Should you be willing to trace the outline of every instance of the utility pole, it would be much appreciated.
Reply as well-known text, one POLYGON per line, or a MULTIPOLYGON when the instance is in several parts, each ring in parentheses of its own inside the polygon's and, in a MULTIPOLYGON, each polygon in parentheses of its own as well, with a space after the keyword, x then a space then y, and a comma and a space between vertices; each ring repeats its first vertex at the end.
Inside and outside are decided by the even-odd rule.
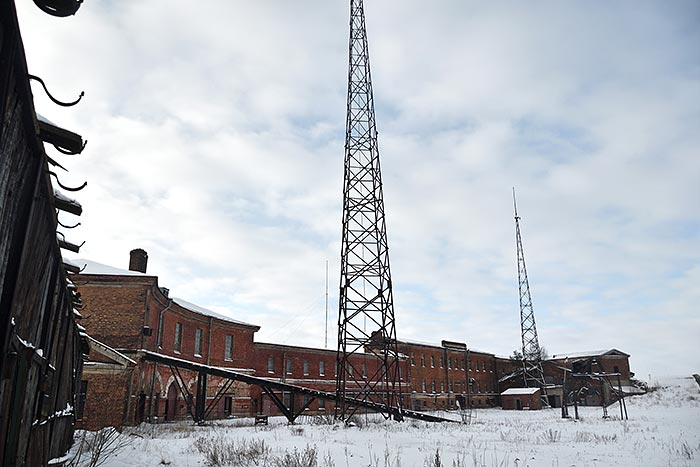
POLYGON ((545 380, 542 365, 542 355, 537 333, 533 308, 522 243, 520 227, 515 195, 515 191, 513 187, 513 196, 515 220, 517 253, 520 314, 523 363, 523 378, 526 387, 537 387, 541 388, 543 399, 548 404, 546 395, 545 380))
POLYGON ((326 350, 328 347, 328 260, 326 260, 325 281, 325 340, 324 340, 326 350))
POLYGON ((350 15, 349 61, 345 150, 340 286, 339 305, 336 393, 339 397, 335 407, 335 418, 346 421, 354 414, 358 407, 346 399, 370 400, 389 406, 400 407, 399 359, 397 345, 381 176, 364 9, 362 0, 350 0, 350 15), (375 368, 363 379, 360 360, 352 357, 363 352, 373 352, 379 361, 375 368))

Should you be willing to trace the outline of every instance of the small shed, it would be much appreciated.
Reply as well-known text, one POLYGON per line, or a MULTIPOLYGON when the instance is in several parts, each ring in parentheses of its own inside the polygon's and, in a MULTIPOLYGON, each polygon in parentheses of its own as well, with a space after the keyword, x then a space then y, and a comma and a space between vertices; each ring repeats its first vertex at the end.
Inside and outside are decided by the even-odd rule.
POLYGON ((507 410, 538 410, 542 408, 541 393, 540 388, 510 388, 501 393, 501 401, 502 409, 507 410))

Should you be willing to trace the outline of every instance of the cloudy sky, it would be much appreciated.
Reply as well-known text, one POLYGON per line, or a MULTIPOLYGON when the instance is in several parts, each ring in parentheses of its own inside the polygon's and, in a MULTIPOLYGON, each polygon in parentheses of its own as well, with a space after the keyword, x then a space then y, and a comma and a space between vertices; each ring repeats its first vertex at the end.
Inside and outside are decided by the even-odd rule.
MULTIPOLYGON (((465 341, 473 348, 508 356, 520 343, 518 294, 511 187, 516 186, 524 245, 540 341, 550 354, 615 347, 632 355, 632 369, 642 378, 700 371, 700 13, 699 2, 507 2, 367 0, 366 11, 383 172, 398 337, 437 343, 442 339, 465 341)), ((341 223, 341 203, 347 66, 348 2, 320 0, 217 1, 144 0, 137 2, 86 0, 76 17, 61 19, 44 15, 29 1, 17 2, 30 71, 44 78, 55 96, 71 101, 82 89, 87 95, 78 107, 64 109, 51 104, 35 86, 37 112, 89 140, 84 154, 67 157, 46 149, 71 170, 61 181, 89 186, 77 195, 84 208, 80 227, 69 232, 69 240, 85 243, 79 256, 126 269, 130 249, 141 247, 149 252, 149 270, 177 296, 262 327, 256 340, 324 347, 325 264, 329 264, 329 347, 335 348, 341 223)))

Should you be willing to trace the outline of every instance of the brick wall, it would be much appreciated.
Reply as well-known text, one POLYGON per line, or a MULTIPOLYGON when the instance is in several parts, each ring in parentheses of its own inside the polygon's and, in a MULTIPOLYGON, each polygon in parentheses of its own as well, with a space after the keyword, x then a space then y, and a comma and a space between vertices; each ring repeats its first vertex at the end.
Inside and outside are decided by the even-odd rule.
POLYGON ((83 417, 75 423, 78 429, 96 430, 109 426, 120 427, 123 423, 128 402, 127 391, 129 387, 133 369, 126 369, 114 367, 108 368, 102 365, 85 365, 83 373, 83 380, 87 382, 87 389, 85 403, 83 410, 83 417))
POLYGON ((495 355, 470 350, 468 360, 464 352, 426 344, 399 342, 399 351, 409 356, 409 371, 412 396, 411 408, 418 410, 455 408, 458 400, 461 407, 465 407, 468 397, 474 407, 496 406, 498 398, 498 375, 495 355), (471 392, 467 387, 467 372, 472 382, 471 392), (470 392, 469 397, 465 396, 470 392))
POLYGON ((152 277, 92 276, 76 275, 73 281, 81 294, 85 306, 81 312, 84 318, 81 322, 91 336, 113 348, 135 349, 141 348, 148 290, 155 286, 156 278, 152 277))

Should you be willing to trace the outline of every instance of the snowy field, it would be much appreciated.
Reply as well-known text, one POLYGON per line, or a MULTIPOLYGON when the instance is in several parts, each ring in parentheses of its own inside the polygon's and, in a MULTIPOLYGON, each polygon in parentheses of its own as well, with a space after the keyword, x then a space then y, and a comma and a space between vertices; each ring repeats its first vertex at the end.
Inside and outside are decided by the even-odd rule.
MULTIPOLYGON (((309 417, 301 419, 297 425, 288 426, 283 419, 271 419, 269 426, 252 426, 252 420, 231 420, 204 427, 196 427, 189 423, 166 425, 145 425, 124 432, 110 440, 113 444, 98 459, 105 466, 192 466, 223 465, 288 467, 305 466, 331 467, 374 466, 382 467, 441 466, 563 467, 608 466, 700 466, 700 389, 692 378, 665 381, 663 387, 651 393, 626 399, 629 421, 621 421, 618 405, 609 407, 610 419, 602 419, 602 408, 580 408, 581 421, 560 419, 560 409, 536 411, 504 411, 500 409, 486 409, 475 411, 476 416, 470 425, 448 424, 432 424, 416 421, 395 422, 361 417, 358 427, 344 427, 309 417)), ((91 451, 86 451, 75 465, 89 465, 91 451)), ((457 412, 445 416, 458 418, 457 412)))

